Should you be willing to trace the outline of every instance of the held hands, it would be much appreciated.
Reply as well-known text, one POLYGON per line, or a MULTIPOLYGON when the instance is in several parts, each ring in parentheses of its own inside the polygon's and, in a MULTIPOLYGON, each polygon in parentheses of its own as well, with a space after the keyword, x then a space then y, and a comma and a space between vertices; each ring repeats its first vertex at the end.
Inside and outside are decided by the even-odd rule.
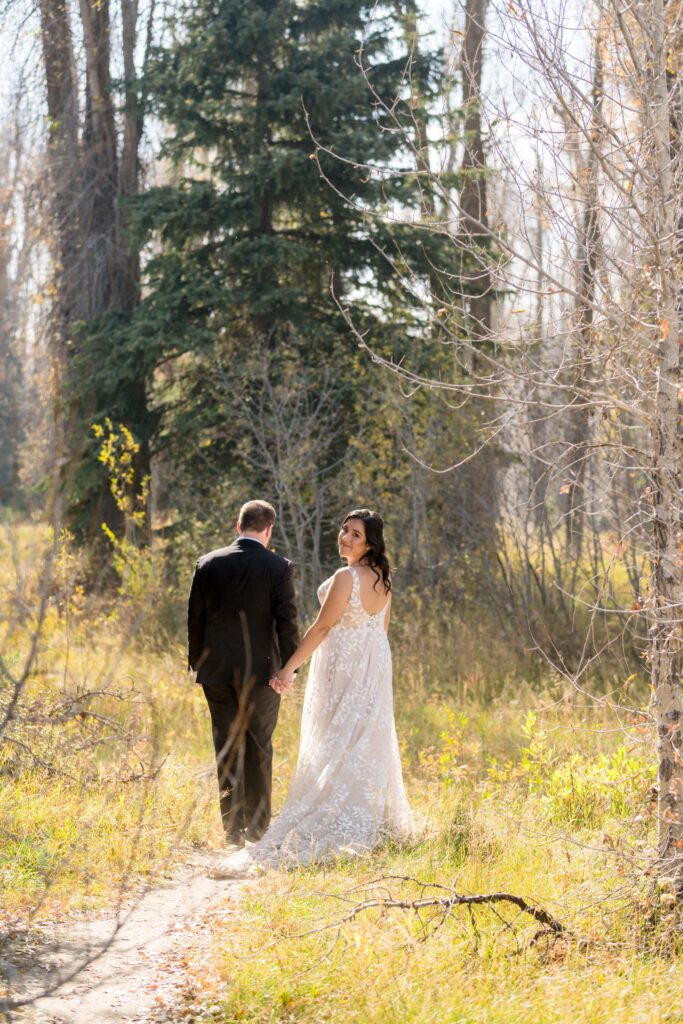
POLYGON ((293 685, 294 677, 293 673, 289 674, 280 673, 270 679, 269 684, 278 694, 283 695, 289 691, 293 685))

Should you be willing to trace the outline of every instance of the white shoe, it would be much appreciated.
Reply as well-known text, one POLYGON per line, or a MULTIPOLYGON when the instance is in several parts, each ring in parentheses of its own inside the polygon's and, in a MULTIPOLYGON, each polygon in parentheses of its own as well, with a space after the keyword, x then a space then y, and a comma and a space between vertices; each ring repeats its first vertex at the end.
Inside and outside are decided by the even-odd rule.
POLYGON ((258 867, 254 862, 232 863, 228 861, 223 864, 214 866, 208 869, 207 875, 210 879, 217 880, 245 879, 256 877, 258 873, 258 867))

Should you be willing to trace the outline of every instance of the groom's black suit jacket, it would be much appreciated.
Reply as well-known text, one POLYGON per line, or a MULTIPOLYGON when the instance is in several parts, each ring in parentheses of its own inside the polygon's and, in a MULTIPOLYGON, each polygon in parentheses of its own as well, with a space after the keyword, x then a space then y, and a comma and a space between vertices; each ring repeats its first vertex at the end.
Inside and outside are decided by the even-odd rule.
POLYGON ((291 563, 254 540, 241 537, 229 546, 206 554, 198 560, 193 578, 188 608, 188 666, 197 672, 197 682, 209 686, 241 685, 247 682, 264 686, 296 649, 299 643, 291 563))

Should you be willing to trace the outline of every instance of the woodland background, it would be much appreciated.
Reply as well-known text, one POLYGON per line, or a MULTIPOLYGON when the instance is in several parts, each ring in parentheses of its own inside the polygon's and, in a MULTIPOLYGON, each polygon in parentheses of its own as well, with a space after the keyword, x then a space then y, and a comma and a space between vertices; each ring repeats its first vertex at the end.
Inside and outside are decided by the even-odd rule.
MULTIPOLYGON (((412 798, 424 811, 425 833, 413 849, 383 849, 375 861, 264 884, 211 954, 215 972, 193 978, 186 1010, 217 1020, 487 1020, 603 1020, 629 1006, 632 1020, 677 1020, 670 969, 678 962, 683 875, 681 397, 681 11, 675 3, 508 4, 471 0, 444 7, 351 0, 195 0, 191 3, 130 0, 3 0, 1 46, 6 72, 0 128, 0 491, 3 597, 0 685, 5 943, 59 914, 100 905, 186 856, 189 844, 212 850, 219 844, 205 711, 184 670, 184 606, 196 556, 229 540, 241 501, 259 495, 278 507, 275 548, 294 562, 303 621, 314 615, 317 583, 337 567, 335 531, 346 510, 367 504, 384 515, 395 578, 396 711, 412 798), (503 888, 550 907, 570 936, 537 939, 486 910, 389 924, 376 909, 331 935, 300 924, 324 919, 330 898, 370 892, 381 874, 484 891, 503 888), (279 957, 234 966, 231 950, 273 934, 292 939, 279 957), (372 980, 357 978, 360 953, 372 980)), ((277 773, 284 786, 295 761, 299 696, 283 712, 277 773)))

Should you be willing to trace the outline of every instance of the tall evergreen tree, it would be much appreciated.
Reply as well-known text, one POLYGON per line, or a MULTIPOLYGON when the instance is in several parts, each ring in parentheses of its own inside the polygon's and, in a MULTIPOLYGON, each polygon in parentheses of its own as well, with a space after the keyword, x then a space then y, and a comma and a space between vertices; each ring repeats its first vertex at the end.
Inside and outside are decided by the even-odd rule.
MULTIPOLYGON (((135 204, 139 230, 162 243, 146 268, 147 294, 128 344, 152 365, 160 365, 158 400, 164 413, 163 443, 173 454, 176 483, 189 465, 194 508, 217 506, 216 477, 232 473, 271 494, 278 490, 277 472, 256 456, 250 415, 263 427, 274 406, 264 410, 263 395, 288 395, 298 409, 324 392, 326 433, 309 457, 311 480, 329 475, 343 458, 349 436, 362 425, 355 422, 353 392, 365 370, 331 292, 353 307, 356 322, 377 325, 390 304, 401 311, 390 332, 399 353, 409 313, 400 281, 384 253, 400 254, 429 276, 424 237, 410 226, 389 225, 383 216, 391 207, 418 213, 422 197, 399 124, 411 125, 410 97, 404 75, 407 56, 395 8, 351 0, 196 0, 169 48, 158 54, 146 84, 152 104, 170 131, 164 149, 182 174, 173 184, 151 190, 135 204), (393 104, 390 118, 379 98, 393 104)), ((437 57, 431 52, 412 64, 411 77, 425 97, 435 85, 437 57)), ((286 414, 274 436, 287 430, 286 414)), ((312 485, 309 502, 320 501, 312 485)))

